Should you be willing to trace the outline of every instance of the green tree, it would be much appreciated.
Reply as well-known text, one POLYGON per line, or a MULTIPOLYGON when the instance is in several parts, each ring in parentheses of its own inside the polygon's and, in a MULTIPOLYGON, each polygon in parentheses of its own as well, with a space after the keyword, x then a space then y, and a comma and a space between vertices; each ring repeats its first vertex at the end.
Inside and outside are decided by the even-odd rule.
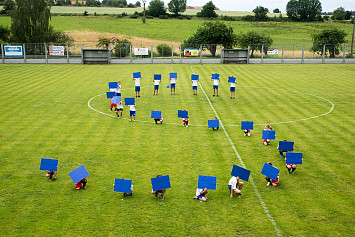
POLYGON ((99 48, 109 49, 110 44, 111 45, 114 46, 111 48, 114 48, 117 42, 117 39, 115 37, 109 38, 101 37, 101 35, 98 39, 98 43, 95 45, 99 48))
POLYGON ((214 18, 218 17, 218 15, 215 11, 216 7, 211 0, 210 2, 206 3, 203 7, 203 8, 200 13, 199 11, 197 14, 197 17, 214 18))
POLYGON ((148 10, 149 15, 153 16, 154 17, 159 17, 160 15, 164 15, 166 14, 166 10, 164 6, 164 2, 160 0, 153 0, 149 3, 148 10))
MULTIPOLYGON (((65 39, 67 40, 71 38, 68 37, 63 37, 64 33, 62 32, 54 31, 53 27, 49 25, 50 17, 51 17, 49 4, 47 0, 17 0, 17 4, 11 13, 11 41, 19 43, 32 43, 59 42, 65 39)), ((66 42, 60 42, 63 43, 68 43, 66 42)))
POLYGON ((345 20, 346 16, 346 13, 344 8, 342 7, 340 7, 336 9, 333 12, 333 19, 336 20, 345 20))
POLYGON ((346 42, 345 38, 347 34, 342 30, 341 30, 334 28, 331 28, 327 29, 323 29, 320 33, 313 35, 312 40, 313 38, 313 45, 312 50, 313 52, 317 52, 319 54, 323 54, 323 45, 325 45, 325 55, 330 54, 328 55, 332 58, 336 57, 335 56, 340 54, 339 48, 341 48, 341 44, 345 43, 346 42))
POLYGON ((10 31, 8 27, 3 27, 5 26, 0 25, 0 43, 8 42, 8 40, 10 35, 10 31))
POLYGON ((135 4, 136 7, 141 7, 141 5, 140 1, 137 1, 135 4))
POLYGON ((288 2, 286 6, 286 11, 288 18, 294 21, 298 21, 299 20, 298 11, 299 7, 299 3, 298 0, 292 0, 288 2))
POLYGON ((276 7, 273 11, 273 13, 281 13, 281 11, 277 8, 276 7))
POLYGON ((256 22, 257 21, 267 21, 268 19, 267 13, 270 11, 266 8, 261 6, 257 6, 253 11, 253 12, 255 15, 256 22))
POLYGON ((1 14, 9 14, 15 6, 15 2, 12 0, 5 0, 2 11, 1 10, 1 14))
POLYGON ((262 45, 264 45, 264 53, 266 53, 268 48, 272 45, 273 41, 271 37, 263 32, 250 31, 246 33, 239 35, 237 40, 238 44, 241 48, 246 48, 250 46, 251 53, 251 57, 253 57, 254 51, 262 51, 262 45))
POLYGON ((208 49, 211 53, 214 57, 216 52, 217 44, 221 44, 224 48, 231 48, 235 45, 237 41, 237 37, 233 30, 232 26, 227 26, 224 22, 216 21, 209 21, 203 23, 197 30, 195 34, 188 39, 184 41, 184 45, 186 46, 194 44, 194 45, 199 44, 204 44, 203 49, 208 49))
POLYGON ((319 0, 292 0, 287 3, 286 7, 286 11, 288 16, 291 20, 298 21, 314 21, 321 18, 319 17, 322 10, 322 8, 321 4, 319 0))
POLYGON ((168 4, 169 11, 173 13, 174 13, 175 16, 178 16, 180 12, 181 13, 186 11, 186 2, 188 1, 184 0, 171 0, 168 4))

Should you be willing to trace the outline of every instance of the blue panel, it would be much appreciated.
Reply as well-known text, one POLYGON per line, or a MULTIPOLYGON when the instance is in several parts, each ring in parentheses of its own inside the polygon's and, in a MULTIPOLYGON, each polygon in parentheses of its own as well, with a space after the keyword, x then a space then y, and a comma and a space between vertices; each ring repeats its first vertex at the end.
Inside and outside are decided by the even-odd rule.
POLYGON ((235 83, 236 82, 236 78, 234 77, 229 77, 228 80, 229 83, 235 83))
POLYGON ((107 98, 107 99, 112 98, 115 96, 115 92, 106 92, 107 98))
POLYGON ((215 80, 219 80, 219 74, 212 74, 212 79, 215 80))
POLYGON ((181 118, 188 118, 188 111, 184 110, 178 110, 178 117, 181 118))
POLYGON ((164 189, 171 188, 170 182, 169 175, 165 175, 167 176, 155 177, 157 178, 151 178, 152 185, 153 191, 163 190, 164 189))
POLYGON ((241 128, 242 130, 246 129, 249 130, 253 130, 253 121, 242 121, 241 124, 241 128))
POLYGON ((112 89, 118 88, 118 82, 109 82, 109 88, 112 89))
POLYGON ((141 72, 136 72, 134 73, 133 74, 133 78, 141 78, 141 72))
POLYGON ((198 188, 201 189, 207 188, 208 189, 212 190, 216 190, 216 176, 203 176, 199 175, 198 178, 198 188))
POLYGON ((233 165, 233 169, 232 170, 231 175, 236 177, 239 176, 239 178, 244 180, 247 181, 248 181, 251 171, 244 168, 240 167, 236 165, 233 165))
POLYGON ((272 130, 263 130, 262 135, 262 139, 264 139, 275 140, 276 131, 272 130))
POLYGON ((191 75, 191 80, 199 80, 199 75, 191 75))
POLYGON ((286 155, 286 164, 302 164, 302 159, 303 153, 297 153, 287 152, 286 155))
POLYGON ((177 73, 170 73, 170 78, 177 78, 177 73))
POLYGON ((89 176, 89 174, 85 168, 83 164, 82 166, 81 166, 74 170, 69 173, 70 178, 71 178, 75 185, 77 183, 88 176, 89 176))
POLYGON ((119 96, 114 96, 111 101, 111 103, 115 104, 119 104, 121 99, 121 97, 119 96))
POLYGON ((161 80, 161 74, 154 74, 154 80, 161 80))
POLYGON ((151 111, 151 118, 156 119, 161 119, 162 117, 162 112, 160 111, 151 111))
POLYGON ((294 149, 294 142, 284 141, 279 141, 279 150, 282 151, 293 151, 294 149))
POLYGON ((219 120, 218 119, 214 119, 212 120, 208 120, 208 127, 211 128, 219 128, 219 120))
POLYGON ((261 172, 261 174, 262 174, 272 179, 272 180, 276 180, 276 179, 278 175, 280 170, 275 167, 272 166, 266 163, 265 163, 263 168, 261 172))
POLYGON ((135 103, 135 98, 125 98, 125 105, 134 105, 135 103))
POLYGON ((131 190, 132 180, 119 179, 115 179, 115 183, 114 190, 116 192, 131 193, 131 190))
POLYGON ((58 161, 57 159, 51 159, 45 158, 41 158, 40 170, 57 171, 58 161))

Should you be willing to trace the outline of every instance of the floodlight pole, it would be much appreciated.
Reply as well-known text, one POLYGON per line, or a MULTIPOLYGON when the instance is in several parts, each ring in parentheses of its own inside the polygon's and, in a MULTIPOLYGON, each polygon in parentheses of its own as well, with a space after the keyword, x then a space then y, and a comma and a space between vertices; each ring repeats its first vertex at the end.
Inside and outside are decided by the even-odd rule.
POLYGON ((147 0, 142 0, 144 8, 143 19, 143 23, 145 23, 146 18, 145 9, 145 5, 147 0))

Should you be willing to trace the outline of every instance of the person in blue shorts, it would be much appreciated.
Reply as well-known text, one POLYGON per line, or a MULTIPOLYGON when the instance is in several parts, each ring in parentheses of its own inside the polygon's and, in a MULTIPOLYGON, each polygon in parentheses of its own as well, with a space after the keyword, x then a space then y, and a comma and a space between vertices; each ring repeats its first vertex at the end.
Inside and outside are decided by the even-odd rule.
POLYGON ((171 82, 170 86, 171 88, 171 96, 173 92, 174 90, 174 96, 175 94, 175 89, 176 79, 178 78, 170 78, 171 82))
POLYGON ((231 95, 231 99, 235 99, 235 94, 236 82, 232 83, 234 82, 231 82, 230 89, 231 95))
POLYGON ((218 92, 219 80, 215 79, 211 79, 213 82, 213 89, 214 93, 213 96, 215 96, 217 90, 217 98, 218 96, 218 92))
POLYGON ((192 84, 193 82, 192 87, 193 91, 193 95, 197 95, 197 90, 198 80, 192 80, 192 84))
POLYGON ((132 122, 132 115, 134 119, 134 123, 135 121, 136 111, 135 107, 136 107, 135 103, 134 105, 129 105, 130 107, 130 122, 132 122))
POLYGON ((153 95, 158 95, 159 86, 160 80, 153 80, 154 84, 154 90, 153 95))
POLYGON ((193 199, 197 199, 201 201, 205 202, 207 201, 207 197, 206 196, 208 192, 208 189, 207 188, 201 189, 197 188, 196 192, 196 196, 193 197, 193 199))
POLYGON ((136 98, 137 96, 140 97, 140 82, 141 78, 135 78, 132 80, 135 80, 135 86, 136 98))

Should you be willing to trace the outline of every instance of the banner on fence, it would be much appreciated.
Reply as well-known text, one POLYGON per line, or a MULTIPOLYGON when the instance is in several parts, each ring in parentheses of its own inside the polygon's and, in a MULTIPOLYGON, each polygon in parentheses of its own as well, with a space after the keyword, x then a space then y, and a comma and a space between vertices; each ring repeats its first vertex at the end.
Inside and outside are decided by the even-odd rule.
POLYGON ((199 49, 185 48, 184 51, 184 55, 187 56, 198 56, 199 54, 199 49))
POLYGON ((50 46, 49 49, 49 54, 52 56, 64 56, 64 46, 50 46))
POLYGON ((23 55, 23 53, 22 46, 4 46, 5 54, 6 57, 22 57, 23 55))
POLYGON ((134 54, 137 55, 148 55, 149 54, 148 49, 149 48, 134 48, 134 54))
POLYGON ((278 55, 278 49, 268 49, 267 51, 267 55, 278 55))

